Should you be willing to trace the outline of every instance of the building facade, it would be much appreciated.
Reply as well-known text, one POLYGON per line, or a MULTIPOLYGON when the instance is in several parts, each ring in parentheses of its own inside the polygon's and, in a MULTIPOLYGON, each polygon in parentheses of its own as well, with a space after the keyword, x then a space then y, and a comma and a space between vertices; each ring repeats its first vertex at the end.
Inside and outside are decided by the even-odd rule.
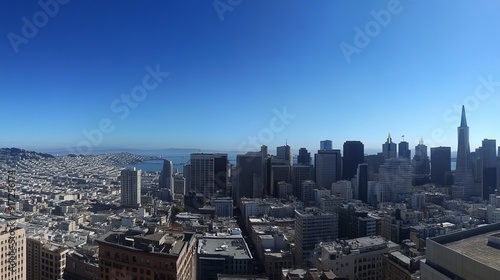
POLYGON ((316 245, 320 242, 326 242, 334 240, 338 237, 338 218, 337 214, 324 212, 318 208, 313 207, 311 208, 305 208, 305 210, 295 210, 295 232, 296 230, 295 239, 295 265, 298 267, 314 267, 314 250, 316 245))
POLYGON ((175 233, 147 233, 147 230, 142 231, 136 230, 129 230, 127 231, 119 231, 109 232, 97 240, 99 247, 99 279, 103 280, 118 279, 135 279, 154 280, 158 279, 165 280, 173 279, 182 280, 190 280, 195 279, 194 261, 195 249, 195 239, 194 234, 190 233, 179 234, 175 233))
POLYGON ((135 168, 131 169, 125 169, 121 171, 120 181, 121 183, 121 205, 125 207, 133 207, 135 208, 140 206, 141 198, 140 200, 141 194, 141 170, 138 170, 135 168))
POLYGON ((13 280, 26 279, 26 238, 24 229, 16 226, 11 226, 6 223, 2 223, 0 226, 0 248, 2 253, 0 256, 0 274, 2 275, 2 279, 9 280, 13 280), (12 252, 12 248, 18 249, 16 253, 12 252), (11 247, 13 243, 16 247, 11 247), (14 255, 10 254, 14 253, 14 255))
POLYGON ((69 248, 58 244, 53 243, 41 237, 31 237, 27 239, 27 248, 26 252, 27 258, 27 280, 43 280, 62 279, 64 275, 66 264, 66 257, 69 251, 69 248))

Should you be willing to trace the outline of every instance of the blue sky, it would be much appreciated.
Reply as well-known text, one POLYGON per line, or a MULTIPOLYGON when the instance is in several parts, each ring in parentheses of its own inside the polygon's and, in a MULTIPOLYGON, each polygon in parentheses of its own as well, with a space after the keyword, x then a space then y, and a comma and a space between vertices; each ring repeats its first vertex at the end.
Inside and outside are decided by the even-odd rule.
POLYGON ((77 147, 82 151, 105 147, 157 149, 169 147, 229 150, 252 149, 255 144, 266 144, 274 151, 275 146, 287 143, 294 149, 305 147, 313 151, 318 149, 320 140, 331 139, 337 149, 347 140, 362 140, 366 149, 379 150, 389 131, 397 143, 403 134, 412 148, 422 136, 429 146, 450 146, 456 150, 456 130, 461 104, 466 104, 472 148, 478 147, 483 138, 499 139, 500 69, 500 23, 497 12, 500 5, 499 1, 331 1, 265 0, 219 1, 71 1, 41 0, 52 4, 45 9, 35 1, 1 1, 0 6, 0 88, 2 109, 0 113, 0 146, 39 149, 77 147), (121 97, 133 94, 138 98, 125 102, 121 97), (353 53, 347 56, 340 46, 348 46, 353 53), (158 79, 151 78, 151 72, 160 72, 158 79))

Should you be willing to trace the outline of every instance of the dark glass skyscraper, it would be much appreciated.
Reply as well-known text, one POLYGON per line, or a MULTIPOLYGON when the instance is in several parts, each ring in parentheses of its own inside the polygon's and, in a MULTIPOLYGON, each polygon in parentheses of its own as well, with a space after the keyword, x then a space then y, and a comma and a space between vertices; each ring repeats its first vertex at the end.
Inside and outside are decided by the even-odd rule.
POLYGON ((496 156, 497 158, 496 151, 497 147, 496 146, 496 140, 490 139, 484 139, 482 142, 482 163, 483 171, 482 169, 483 174, 482 179, 482 195, 484 200, 489 199, 489 195, 494 193, 497 184, 496 179, 497 181, 497 175, 496 156))
POLYGON ((357 177, 358 195, 358 199, 365 203, 368 203, 368 164, 362 163, 364 164, 359 164, 357 170, 357 177))
POLYGON ((287 165, 292 165, 292 159, 291 150, 290 146, 286 145, 284 146, 278 146, 277 149, 277 154, 276 158, 277 160, 281 160, 287 165))
POLYGON ((462 105, 462 110, 461 123, 457 130, 458 134, 458 141, 457 158, 455 175, 454 180, 454 184, 452 192, 453 197, 468 197, 480 194, 481 190, 475 190, 474 186, 474 182, 471 158, 470 157, 469 130, 466 119, 465 111, 465 107, 462 105))
POLYGON ((445 181, 446 174, 451 172, 451 147, 436 147, 431 149, 431 182, 439 186, 446 186, 446 179, 445 181))
POLYGON ((417 175, 423 175, 430 174, 430 163, 427 151, 427 147, 424 143, 422 139, 421 139, 419 143, 415 148, 415 157, 414 155, 413 160, 414 174, 417 175))
POLYGON ((341 179, 341 166, 342 162, 340 150, 319 150, 317 154, 315 154, 315 178, 317 187, 325 189, 331 189, 332 183, 336 182, 341 179))
POLYGON ((320 141, 320 150, 332 150, 333 148, 332 141, 330 140, 322 140, 324 141, 320 141))
POLYGON ((311 163, 311 157, 310 152, 308 152, 306 148, 300 148, 299 150, 299 154, 297 158, 297 163, 303 165, 310 165, 311 163))
POLYGON ((411 158, 411 151, 409 148, 409 143, 405 141, 401 141, 398 145, 398 157, 403 158, 407 158, 409 161, 411 158))
POLYGON ((343 146, 343 151, 342 180, 349 180, 353 179, 357 171, 358 165, 364 163, 364 144, 359 141, 346 141, 343 146))
POLYGON ((383 155, 385 159, 394 158, 398 157, 397 156, 397 146, 396 144, 392 142, 392 138, 390 132, 387 139, 387 141, 382 145, 383 151, 383 155))

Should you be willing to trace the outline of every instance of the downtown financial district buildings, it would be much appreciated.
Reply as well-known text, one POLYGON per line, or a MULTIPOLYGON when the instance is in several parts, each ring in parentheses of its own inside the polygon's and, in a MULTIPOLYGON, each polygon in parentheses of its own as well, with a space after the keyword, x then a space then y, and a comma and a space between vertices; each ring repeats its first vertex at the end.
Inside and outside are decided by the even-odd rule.
POLYGON ((451 169, 451 147, 426 147, 422 141, 416 145, 413 157, 408 142, 393 143, 390 134, 378 155, 364 155, 364 145, 358 141, 345 141, 342 150, 333 148, 332 141, 321 141, 319 149, 313 156, 303 147, 295 158, 289 145, 278 147, 274 156, 263 145, 260 151, 237 155, 235 164, 229 163, 227 154, 193 153, 179 174, 172 162, 164 159, 162 172, 147 172, 118 165, 116 157, 127 157, 131 155, 106 155, 29 160, 24 158, 17 163, 17 194, 10 196, 6 187, 0 191, 3 198, 0 232, 0 271, 1 279, 236 279, 274 280, 323 279, 500 279, 500 226, 499 159, 495 140, 484 140, 481 147, 471 151, 469 145, 469 133, 464 109, 458 135, 456 170, 451 169))

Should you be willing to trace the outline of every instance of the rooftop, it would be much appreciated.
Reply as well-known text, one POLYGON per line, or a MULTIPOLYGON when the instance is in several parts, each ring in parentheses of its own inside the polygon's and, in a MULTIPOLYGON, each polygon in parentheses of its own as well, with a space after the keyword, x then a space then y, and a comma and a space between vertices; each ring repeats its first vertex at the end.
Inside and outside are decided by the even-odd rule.
POLYGON ((497 230, 473 236, 456 241, 444 244, 445 246, 451 249, 471 258, 487 265, 495 268, 500 269, 500 257, 499 259, 500 250, 488 245, 488 238, 492 235, 496 235, 500 234, 500 230, 497 230))
POLYGON ((198 240, 198 254, 201 256, 226 256, 233 257, 237 259, 251 259, 252 256, 243 238, 235 238, 225 237, 221 238, 217 237, 203 237, 198 240))
POLYGON ((338 242, 333 242, 323 243, 322 247, 332 254, 334 251, 341 252, 346 255, 356 252, 362 253, 371 251, 380 250, 388 248, 395 248, 399 246, 399 245, 393 242, 389 241, 382 237, 376 236, 369 237, 364 237, 353 239, 345 240, 341 240, 338 242))

